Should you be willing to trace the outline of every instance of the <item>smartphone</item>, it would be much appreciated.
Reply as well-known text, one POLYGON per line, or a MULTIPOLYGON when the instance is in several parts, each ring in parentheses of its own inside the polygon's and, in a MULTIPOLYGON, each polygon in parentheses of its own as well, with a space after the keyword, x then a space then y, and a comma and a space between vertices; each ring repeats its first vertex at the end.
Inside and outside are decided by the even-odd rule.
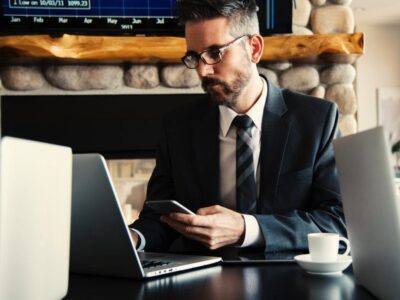
POLYGON ((195 215, 196 214, 181 204, 177 201, 173 200, 155 200, 153 201, 146 201, 146 205, 153 209, 159 213, 164 214, 168 214, 174 212, 186 213, 187 214, 195 215))

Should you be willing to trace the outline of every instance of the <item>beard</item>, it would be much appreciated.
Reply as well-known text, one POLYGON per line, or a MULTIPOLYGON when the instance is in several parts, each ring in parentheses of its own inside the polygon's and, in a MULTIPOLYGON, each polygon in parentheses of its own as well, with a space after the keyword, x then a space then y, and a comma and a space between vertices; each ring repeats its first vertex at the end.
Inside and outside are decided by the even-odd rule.
POLYGON ((247 71, 234 71, 234 78, 231 83, 220 79, 209 77, 202 77, 202 87, 205 92, 210 96, 213 101, 219 105, 224 105, 232 107, 237 103, 237 99, 250 80, 251 75, 248 66, 247 68, 243 67, 247 71))

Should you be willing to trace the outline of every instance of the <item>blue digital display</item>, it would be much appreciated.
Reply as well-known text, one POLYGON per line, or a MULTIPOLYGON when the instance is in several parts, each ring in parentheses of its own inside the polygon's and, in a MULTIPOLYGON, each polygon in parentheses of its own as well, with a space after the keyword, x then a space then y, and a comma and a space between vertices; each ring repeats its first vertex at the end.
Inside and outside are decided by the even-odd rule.
POLYGON ((117 0, 9 0, 3 2, 3 14, 6 16, 51 16, 56 17, 60 16, 67 17, 81 16, 100 17, 160 17, 169 18, 174 17, 172 14, 172 8, 175 4, 175 0, 137 0, 133 1, 117 0))
MULTIPOLYGON (((0 0, 0 34, 21 33, 52 33, 56 34, 71 33, 113 35, 125 34, 134 35, 183 35, 183 28, 179 26, 173 10, 176 0, 0 0)), ((260 8, 259 13, 261 34, 286 33, 291 33, 292 0, 264 0, 258 2, 260 8)))

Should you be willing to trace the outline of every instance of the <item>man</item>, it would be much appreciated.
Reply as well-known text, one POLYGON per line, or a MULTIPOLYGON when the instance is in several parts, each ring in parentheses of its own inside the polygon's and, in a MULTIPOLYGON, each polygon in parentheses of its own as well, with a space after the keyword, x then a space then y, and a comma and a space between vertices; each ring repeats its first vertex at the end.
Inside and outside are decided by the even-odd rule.
POLYGON ((196 69, 207 95, 165 119, 158 150, 155 169, 149 182, 147 200, 175 199, 197 213, 193 215, 177 213, 161 216, 145 206, 138 220, 131 225, 133 238, 140 248, 150 251, 166 251, 177 238, 180 243, 182 249, 218 249, 225 246, 246 247, 260 247, 267 252, 307 248, 307 234, 311 232, 336 232, 342 235, 346 234, 331 142, 336 133, 338 114, 336 106, 330 102, 285 90, 280 90, 258 75, 257 65, 263 52, 263 39, 259 33, 255 0, 240 1, 208 0, 183 0, 178 2, 178 13, 181 21, 185 26, 187 53, 182 59, 187 67, 196 69))

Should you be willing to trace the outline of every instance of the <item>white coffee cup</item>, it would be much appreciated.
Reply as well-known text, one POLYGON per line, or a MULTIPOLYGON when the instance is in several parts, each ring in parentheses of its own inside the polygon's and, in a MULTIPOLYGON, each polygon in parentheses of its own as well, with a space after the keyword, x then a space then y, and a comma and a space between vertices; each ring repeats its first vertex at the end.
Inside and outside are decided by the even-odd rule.
POLYGON ((308 243, 311 260, 317 262, 333 262, 337 260, 339 247, 339 242, 342 241, 346 244, 346 251, 341 255, 348 255, 350 251, 350 245, 348 239, 343 237, 339 237, 339 235, 335 233, 309 233, 308 236, 308 243))

